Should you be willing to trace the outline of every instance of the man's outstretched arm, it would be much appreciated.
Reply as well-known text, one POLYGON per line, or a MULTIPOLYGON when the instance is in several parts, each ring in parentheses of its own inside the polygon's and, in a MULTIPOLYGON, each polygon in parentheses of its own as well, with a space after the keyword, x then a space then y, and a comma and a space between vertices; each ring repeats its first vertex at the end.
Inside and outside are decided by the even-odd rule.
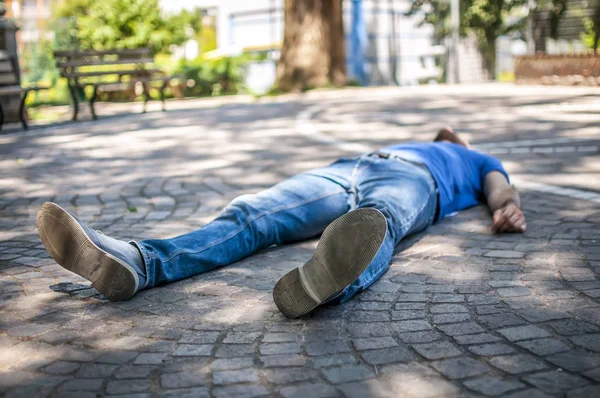
POLYGON ((521 209, 521 202, 518 192, 510 186, 505 176, 501 172, 493 171, 486 175, 484 189, 488 205, 493 215, 493 231, 498 233, 507 232, 524 232, 526 229, 526 221, 521 209))

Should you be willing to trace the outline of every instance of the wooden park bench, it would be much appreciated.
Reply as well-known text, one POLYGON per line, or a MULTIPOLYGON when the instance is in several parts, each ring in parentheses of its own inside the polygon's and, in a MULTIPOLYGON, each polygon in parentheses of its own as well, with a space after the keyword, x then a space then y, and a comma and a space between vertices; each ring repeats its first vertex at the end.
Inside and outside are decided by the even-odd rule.
MULTIPOLYGON (((20 97, 19 118, 24 129, 28 128, 25 111, 25 104, 27 97, 30 92, 49 88, 43 86, 21 87, 18 72, 18 67, 16 59, 7 54, 5 51, 0 51, 0 98, 4 98, 19 95, 20 97)), ((0 128, 1 130, 4 120, 4 110, 0 101, 0 128)))
POLYGON ((164 91, 172 77, 167 77, 164 72, 154 67, 154 60, 152 50, 148 48, 101 51, 58 51, 54 53, 57 66, 60 70, 61 76, 67 79, 69 89, 73 102, 73 120, 77 120, 79 108, 79 92, 85 93, 85 87, 93 87, 92 93, 88 100, 93 120, 97 119, 94 107, 95 102, 99 93, 123 92, 128 91, 135 93, 136 85, 140 85, 144 96, 143 112, 146 112, 146 104, 150 99, 149 90, 152 84, 156 82, 160 83, 159 89, 162 108, 165 112, 164 91))

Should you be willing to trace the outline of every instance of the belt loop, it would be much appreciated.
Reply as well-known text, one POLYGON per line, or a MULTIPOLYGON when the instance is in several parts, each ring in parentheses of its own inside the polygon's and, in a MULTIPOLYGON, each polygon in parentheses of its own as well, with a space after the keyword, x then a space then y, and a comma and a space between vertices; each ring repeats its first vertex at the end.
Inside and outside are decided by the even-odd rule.
POLYGON ((391 155, 388 153, 381 152, 379 151, 375 151, 368 155, 374 155, 380 158, 386 159, 390 158, 391 155))

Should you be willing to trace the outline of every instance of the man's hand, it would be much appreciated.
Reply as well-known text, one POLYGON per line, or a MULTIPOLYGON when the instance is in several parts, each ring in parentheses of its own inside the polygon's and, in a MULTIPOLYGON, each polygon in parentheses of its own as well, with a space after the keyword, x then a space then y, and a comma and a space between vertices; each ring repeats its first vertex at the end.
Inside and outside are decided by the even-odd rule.
POLYGON ((492 230, 497 233, 512 232, 518 232, 520 233, 525 232, 527 226, 525 218, 522 212, 514 203, 510 202, 509 204, 497 210, 493 214, 493 223, 492 230))

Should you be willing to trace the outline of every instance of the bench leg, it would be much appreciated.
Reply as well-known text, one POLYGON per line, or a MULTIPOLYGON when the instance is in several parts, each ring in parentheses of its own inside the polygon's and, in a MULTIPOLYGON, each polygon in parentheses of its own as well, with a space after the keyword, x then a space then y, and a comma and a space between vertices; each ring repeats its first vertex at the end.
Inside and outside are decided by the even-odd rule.
POLYGON ((4 118, 4 114, 2 105, 0 102, 0 130, 2 129, 4 118))
POLYGON ((28 125, 26 120, 25 105, 26 99, 29 93, 29 91, 25 91, 21 96, 22 97, 21 99, 19 111, 19 115, 22 126, 24 130, 28 130, 28 125))
POLYGON ((146 83, 142 83, 143 87, 144 102, 143 105, 143 113, 146 113, 146 108, 147 104, 150 99, 149 90, 148 86, 146 83))
POLYGON ((73 113, 72 120, 75 121, 77 120, 78 112, 78 99, 77 94, 76 87, 70 83, 68 85, 69 89, 73 102, 73 113))
POLYGON ((97 94, 98 86, 94 85, 92 95, 89 102, 90 104, 90 109, 92 117, 93 120, 97 120, 97 116, 95 112, 94 105, 96 100, 97 94))
POLYGON ((160 98, 162 105, 162 110, 163 112, 166 111, 165 100, 165 96, 164 91, 167 86, 168 82, 166 80, 162 85, 160 91, 160 98))

